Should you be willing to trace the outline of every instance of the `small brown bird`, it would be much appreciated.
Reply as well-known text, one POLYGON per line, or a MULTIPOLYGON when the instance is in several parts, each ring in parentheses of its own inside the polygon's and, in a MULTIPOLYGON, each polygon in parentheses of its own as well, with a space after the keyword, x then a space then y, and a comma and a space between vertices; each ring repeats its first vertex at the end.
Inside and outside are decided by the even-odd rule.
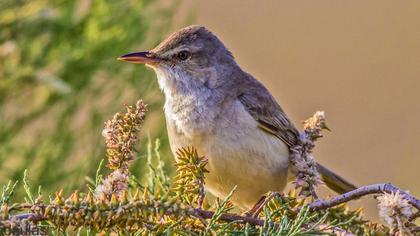
MULTIPOLYGON (((189 146, 197 147, 198 153, 208 158, 209 162, 208 166, 209 172, 206 176, 206 189, 216 196, 223 198, 237 185, 237 190, 232 199, 235 204, 244 209, 249 209, 268 191, 283 191, 288 180, 289 156, 289 149, 298 143, 300 137, 298 131, 267 89, 251 75, 243 71, 236 62, 231 53, 217 37, 203 26, 189 26, 174 33, 151 51, 132 53, 119 57, 119 60, 147 65, 155 70, 159 84, 165 95, 164 109, 171 148, 174 153, 179 148, 189 146)), ((327 185, 332 189, 340 193, 352 190, 356 187, 326 168, 318 164, 318 169, 327 185)))

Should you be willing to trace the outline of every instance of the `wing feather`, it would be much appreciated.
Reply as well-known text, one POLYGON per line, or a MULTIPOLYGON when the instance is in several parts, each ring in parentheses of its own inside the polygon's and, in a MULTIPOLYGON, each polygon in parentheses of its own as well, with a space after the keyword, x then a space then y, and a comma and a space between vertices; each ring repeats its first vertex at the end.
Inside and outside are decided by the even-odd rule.
POLYGON ((282 109, 265 87, 257 81, 255 80, 251 86, 246 86, 246 90, 242 91, 238 97, 239 101, 243 104, 245 108, 249 113, 259 124, 261 129, 277 137, 290 147, 296 145, 299 139, 299 133, 282 109))

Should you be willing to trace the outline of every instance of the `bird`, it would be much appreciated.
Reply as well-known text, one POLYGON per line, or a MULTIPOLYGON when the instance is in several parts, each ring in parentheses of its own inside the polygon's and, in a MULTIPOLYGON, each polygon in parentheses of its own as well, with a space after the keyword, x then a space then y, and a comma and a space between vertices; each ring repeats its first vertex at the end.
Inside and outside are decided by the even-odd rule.
MULTIPOLYGON (((176 151, 180 148, 194 146, 199 153, 208 159, 207 172, 205 178, 205 190, 219 198, 225 198, 235 186, 236 190, 231 200, 237 206, 242 209, 252 209, 266 192, 282 192, 293 177, 289 172, 290 166, 290 149, 300 141, 299 132, 266 87, 259 81, 240 67, 232 54, 218 37, 204 26, 192 25, 181 29, 173 33, 152 50, 130 53, 118 57, 119 60, 137 64, 144 64, 153 69, 157 76, 158 83, 165 96, 164 111, 170 147, 175 156, 176 151)), ((317 162, 318 170, 327 186, 339 193, 349 192, 357 187, 317 162)))

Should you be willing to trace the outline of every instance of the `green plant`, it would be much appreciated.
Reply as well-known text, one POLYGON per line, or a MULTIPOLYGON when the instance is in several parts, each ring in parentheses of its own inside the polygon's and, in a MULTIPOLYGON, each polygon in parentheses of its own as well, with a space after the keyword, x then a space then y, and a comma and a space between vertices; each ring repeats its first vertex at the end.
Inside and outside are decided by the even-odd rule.
POLYGON ((40 228, 49 223, 51 233, 59 235, 74 232, 85 232, 89 235, 100 233, 111 233, 139 235, 286 235, 332 235, 336 234, 353 235, 387 235, 391 232, 408 233, 413 232, 417 229, 410 223, 413 219, 401 219, 411 211, 410 203, 416 206, 418 200, 404 193, 398 193, 395 187, 386 187, 382 190, 394 192, 393 196, 382 195, 381 206, 390 210, 385 213, 393 222, 404 220, 403 225, 395 224, 402 228, 392 231, 384 226, 362 219, 361 210, 349 210, 343 202, 351 200, 350 196, 360 191, 358 197, 363 196, 363 187, 354 192, 339 196, 330 200, 316 200, 292 191, 287 194, 269 193, 259 211, 247 216, 232 211, 234 207, 230 200, 231 196, 236 193, 234 188, 225 199, 217 199, 212 203, 206 203, 204 192, 205 177, 207 160, 199 155, 193 147, 187 147, 179 150, 176 163, 177 170, 172 182, 164 169, 158 150, 158 141, 154 152, 149 144, 147 175, 144 181, 139 180, 131 173, 129 168, 133 161, 134 149, 141 123, 144 119, 146 107, 141 100, 136 105, 127 107, 127 112, 123 114, 119 113, 105 125, 104 135, 107 146, 108 166, 111 173, 102 178, 100 167, 95 179, 87 192, 74 191, 66 196, 61 189, 48 198, 39 192, 35 194, 31 192, 29 183, 24 179, 24 187, 27 193, 26 201, 22 203, 10 201, 10 197, 15 190, 16 184, 10 183, 4 187, 1 197, 0 229, 11 228, 16 230, 23 229, 29 225, 33 228, 40 228))

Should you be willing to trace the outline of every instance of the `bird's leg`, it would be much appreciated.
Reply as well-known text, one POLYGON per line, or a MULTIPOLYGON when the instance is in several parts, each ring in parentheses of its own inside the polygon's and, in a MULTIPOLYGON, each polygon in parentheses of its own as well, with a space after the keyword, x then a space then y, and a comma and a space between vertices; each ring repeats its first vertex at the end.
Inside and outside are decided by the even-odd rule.
POLYGON ((258 216, 267 204, 275 197, 283 198, 282 197, 282 195, 280 193, 276 192, 271 192, 267 195, 269 196, 262 196, 254 206, 249 211, 245 213, 245 215, 254 217, 258 217, 258 216))
POLYGON ((202 209, 203 207, 204 200, 205 196, 205 193, 200 193, 198 200, 198 209, 202 209))
POLYGON ((256 213, 259 208, 260 210, 260 206, 264 203, 266 198, 268 197, 264 195, 255 203, 255 204, 249 211, 245 212, 245 216, 251 217, 255 215, 255 211, 256 213))

